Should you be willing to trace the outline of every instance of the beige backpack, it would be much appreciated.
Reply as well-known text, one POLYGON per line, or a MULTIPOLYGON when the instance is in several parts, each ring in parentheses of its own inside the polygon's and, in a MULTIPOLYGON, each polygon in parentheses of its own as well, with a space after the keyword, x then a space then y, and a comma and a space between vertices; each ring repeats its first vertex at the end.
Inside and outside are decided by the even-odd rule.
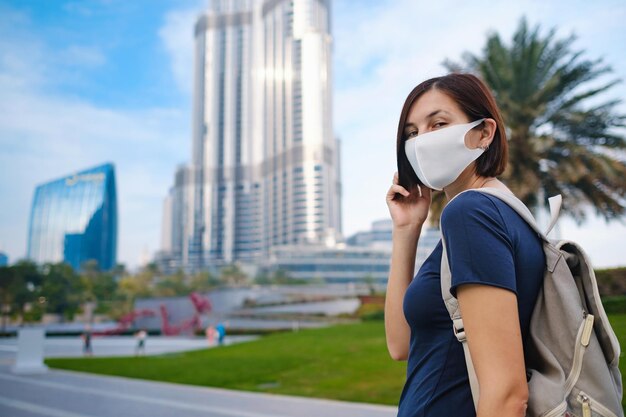
MULTIPOLYGON (((509 205, 531 226, 542 239, 546 262, 543 282, 531 318, 529 336, 525 350, 529 397, 527 417, 623 417, 624 413, 621 405, 622 393, 622 382, 618 365, 620 354, 620 346, 602 305, 593 268, 586 254, 576 243, 564 240, 551 241, 546 237, 556 222, 561 204, 561 195, 550 198, 551 222, 545 234, 539 229, 531 213, 523 203, 510 193, 493 188, 483 188, 463 191, 477 191, 495 196, 509 205)), ((451 276, 442 234, 443 252, 441 266, 441 286, 443 299, 453 322, 453 330, 457 338, 463 345, 474 403, 478 404, 479 390, 478 383, 463 330, 463 323, 457 300, 450 294, 451 276)))

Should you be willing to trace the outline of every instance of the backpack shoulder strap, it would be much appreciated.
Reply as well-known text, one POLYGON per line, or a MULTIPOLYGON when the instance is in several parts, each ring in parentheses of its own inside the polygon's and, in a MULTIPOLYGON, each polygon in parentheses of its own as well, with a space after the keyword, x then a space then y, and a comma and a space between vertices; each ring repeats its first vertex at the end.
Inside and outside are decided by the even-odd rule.
MULTIPOLYGON (((442 251, 442 255, 440 271, 441 281, 441 291, 444 302, 453 323, 453 330, 456 337, 463 345, 464 352, 475 409, 478 405, 479 390, 478 382, 471 358, 465 335, 463 322, 457 299, 450 293, 451 283, 451 274, 446 249, 445 240, 441 229, 442 251)), ((560 195, 549 198, 551 215, 551 221, 545 233, 542 232, 532 214, 525 204, 514 195, 505 191, 493 188, 486 187, 484 188, 466 190, 454 197, 450 202, 464 192, 475 191, 495 196, 507 204, 520 215, 539 236, 544 242, 548 242, 547 235, 553 227, 559 215, 562 199, 560 195)))
POLYGON ((442 248, 442 255, 440 271, 441 283, 441 290, 444 303, 453 323, 453 331, 458 341, 462 343, 469 379, 474 404, 476 411, 478 406, 479 388, 477 376, 471 358, 468 345, 466 339, 463 322, 457 299, 450 293, 451 283, 451 274, 449 266, 443 232, 441 232, 442 248))
POLYGON ((558 219, 562 203, 562 198, 560 194, 549 198, 549 203, 551 216, 550 223, 544 232, 539 227, 534 217, 525 204, 514 195, 500 189, 487 187, 483 188, 471 190, 494 196, 498 198, 507 204, 523 218, 544 241, 548 241, 547 236, 553 228, 558 219))

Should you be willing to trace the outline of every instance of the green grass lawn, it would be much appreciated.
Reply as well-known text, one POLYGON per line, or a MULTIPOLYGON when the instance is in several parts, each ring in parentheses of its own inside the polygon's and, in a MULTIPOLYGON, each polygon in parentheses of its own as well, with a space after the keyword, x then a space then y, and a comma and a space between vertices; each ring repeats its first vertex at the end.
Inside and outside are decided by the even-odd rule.
POLYGON ((268 335, 258 340, 235 345, 189 352, 157 356, 139 357, 60 359, 45 360, 49 366, 57 368, 162 381, 245 390, 396 405, 404 383, 406 363, 393 361, 386 351, 383 321, 359 324, 341 325, 326 328, 302 330, 296 333, 284 333, 268 335))
MULTIPOLYGON (((619 340, 622 352, 619 365, 622 377, 622 385, 624 388, 624 376, 626 376, 626 314, 613 314, 609 315, 609 319, 614 330, 619 340)), ((623 394, 622 401, 622 405, 626 415, 626 395, 623 394)))
MULTIPOLYGON (((51 367, 104 374, 205 386, 364 402, 397 405, 405 377, 406 362, 396 362, 389 357, 385 345, 384 326, 382 320, 360 324, 340 325, 328 328, 304 330, 294 333, 273 334, 254 341, 236 345, 190 352, 148 357, 53 359, 45 361, 51 367)), ((622 346, 626 346, 626 315, 612 315, 610 318, 622 346)), ((626 375, 626 360, 621 360, 620 365, 622 375, 626 375)))

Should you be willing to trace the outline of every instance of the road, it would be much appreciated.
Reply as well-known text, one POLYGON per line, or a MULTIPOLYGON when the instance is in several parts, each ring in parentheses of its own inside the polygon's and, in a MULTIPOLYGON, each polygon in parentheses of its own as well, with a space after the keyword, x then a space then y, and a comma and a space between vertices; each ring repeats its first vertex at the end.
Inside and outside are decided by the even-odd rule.
MULTIPOLYGON (((15 375, 9 371, 16 357, 17 344, 15 339, 0 339, 0 417, 158 417, 162 416, 209 417, 394 417, 397 412, 395 407, 382 406, 338 401, 200 387, 56 370, 50 370, 45 374, 34 376, 15 375)), ((201 339, 167 338, 148 338, 147 354, 161 354, 206 347, 206 341, 201 339)), ((94 338, 94 356, 132 355, 135 344, 133 337, 94 338)), ((44 353, 46 357, 58 357, 81 356, 81 339, 76 338, 46 338, 44 353)), ((245 337, 230 337, 227 344, 243 342, 250 339, 245 337)))
POLYGON ((11 374, 6 360, 0 367, 0 416, 5 417, 167 417, 175 416, 196 417, 384 417, 394 417, 397 411, 394 407, 258 393, 254 393, 121 378, 55 370, 36 376, 24 376, 11 374))

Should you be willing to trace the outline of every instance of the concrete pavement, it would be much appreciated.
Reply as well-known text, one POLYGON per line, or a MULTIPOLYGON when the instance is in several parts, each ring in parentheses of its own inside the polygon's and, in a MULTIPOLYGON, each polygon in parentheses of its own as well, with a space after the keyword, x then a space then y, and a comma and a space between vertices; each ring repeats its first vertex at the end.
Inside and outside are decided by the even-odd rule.
MULTIPOLYGON (((171 416, 200 417, 393 417, 397 414, 396 407, 382 406, 338 401, 200 387, 56 370, 51 370, 42 375, 30 376, 15 375, 9 372, 10 366, 14 362, 17 348, 15 339, 0 339, 0 417, 167 417, 171 416)), ((207 347, 206 341, 200 338, 190 338, 148 338, 146 349, 148 354, 161 354, 207 347)), ((94 355, 99 356, 131 355, 136 342, 130 337, 94 338, 94 355)), ((46 357, 81 356, 81 340, 76 338, 46 338, 44 353, 46 357)), ((247 337, 231 337, 226 339, 228 344, 246 341, 247 337)))
MULTIPOLYGON (((217 346, 217 340, 210 347, 205 338, 197 337, 168 337, 159 336, 146 338, 145 353, 151 355, 180 352, 217 346)), ((132 356, 135 352, 137 341, 131 336, 94 336, 92 340, 93 356, 132 356)), ((73 337, 47 337, 44 342, 44 357, 48 358, 63 357, 82 357, 82 343, 81 337, 75 336, 73 337)), ((17 338, 0 338, 0 363, 5 358, 13 358, 17 352, 17 338)), ((226 336, 225 345, 239 343, 256 339, 258 336, 226 336)))
POLYGON ((7 365, 0 365, 0 416, 6 417, 166 417, 183 415, 189 417, 395 417, 396 407, 268 394, 189 386, 183 385, 55 370, 36 376, 20 376, 9 373, 7 365))

